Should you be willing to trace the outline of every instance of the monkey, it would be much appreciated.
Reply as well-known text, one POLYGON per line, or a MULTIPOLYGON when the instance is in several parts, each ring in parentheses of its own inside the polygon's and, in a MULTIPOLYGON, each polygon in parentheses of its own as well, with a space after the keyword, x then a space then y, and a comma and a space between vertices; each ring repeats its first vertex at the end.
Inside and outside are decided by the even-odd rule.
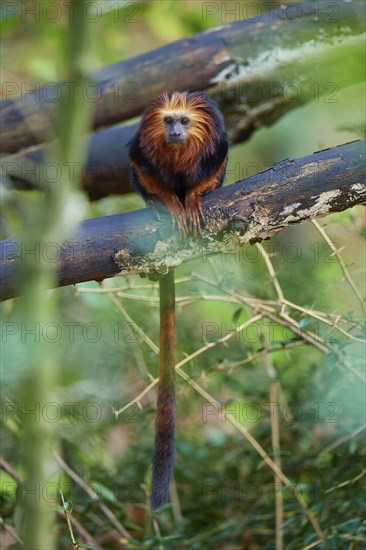
MULTIPOLYGON (((228 159, 228 142, 222 114, 214 101, 202 92, 173 92, 163 92, 145 111, 130 146, 131 185, 152 209, 159 220, 162 208, 168 210, 181 238, 187 238, 191 232, 195 236, 202 233, 201 224, 205 219, 201 204, 202 196, 222 186, 228 159)), ((175 409, 176 405, 175 390, 176 340, 175 327, 175 294, 174 271, 172 270, 159 279, 160 313, 160 362, 154 452, 152 460, 152 486, 150 504, 153 511, 158 509, 167 502, 169 485, 175 463, 175 409)))
POLYGON ((145 111, 130 148, 131 172, 131 185, 157 213, 161 204, 165 206, 183 234, 188 234, 188 221, 195 233, 200 232, 200 220, 204 221, 201 205, 201 196, 221 186, 223 182, 227 163, 228 143, 222 115, 214 101, 201 92, 166 92, 160 96, 145 111))

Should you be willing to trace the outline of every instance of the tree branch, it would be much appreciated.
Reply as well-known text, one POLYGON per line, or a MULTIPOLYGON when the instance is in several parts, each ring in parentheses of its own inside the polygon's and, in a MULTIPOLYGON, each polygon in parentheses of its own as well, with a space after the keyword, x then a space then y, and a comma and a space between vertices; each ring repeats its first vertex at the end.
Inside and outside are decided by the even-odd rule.
POLYGON ((92 280, 101 280, 119 273, 123 275, 138 273, 154 276, 202 254, 236 251, 238 246, 270 237, 288 225, 296 224, 334 212, 339 212, 366 202, 366 186, 364 170, 365 154, 365 141, 358 141, 322 151, 296 160, 285 160, 260 173, 209 194, 203 200, 203 208, 206 218, 206 230, 201 238, 180 241, 173 232, 170 215, 163 216, 162 221, 157 221, 149 209, 86 220, 81 223, 73 238, 63 243, 50 243, 42 249, 27 251, 21 239, 9 239, 2 241, 0 250, 1 296, 2 301, 15 296, 19 293, 16 282, 16 264, 25 260, 28 253, 60 263, 59 278, 60 286, 92 280))
MULTIPOLYGON (((257 17, 207 31, 176 42, 130 60, 105 67, 92 77, 99 93, 95 102, 94 128, 104 127, 140 114, 154 96, 166 89, 206 89, 218 102, 224 114, 230 140, 234 143, 245 141, 257 128, 270 125, 291 110, 311 101, 319 101, 320 95, 336 93, 341 88, 361 81, 364 77, 364 38, 363 34, 364 2, 338 0, 331 3, 303 2, 270 9, 257 17)), ((13 153, 52 138, 50 122, 58 102, 46 99, 71 93, 72 83, 56 83, 5 102, 0 109, 1 151, 6 154, 13 153)), ((87 164, 84 170, 83 185, 93 200, 113 193, 125 193, 130 191, 128 184, 128 143, 136 127, 132 126, 105 129, 91 137, 87 164)), ((2 160, 5 170, 19 188, 36 188, 42 180, 42 160, 45 151, 40 145, 36 148, 2 160)))
MULTIPOLYGON (((89 140, 87 157, 85 163, 82 167, 82 186, 89 196, 89 200, 97 200, 111 194, 124 194, 132 192, 129 182, 130 165, 129 156, 129 144, 137 127, 137 123, 129 125, 113 126, 91 134, 89 140)), ((41 185, 45 175, 49 171, 54 173, 56 179, 61 167, 69 172, 69 178, 72 182, 74 178, 75 165, 57 167, 46 162, 48 146, 39 145, 1 159, 1 169, 11 180, 15 188, 25 190, 38 189, 41 185)))

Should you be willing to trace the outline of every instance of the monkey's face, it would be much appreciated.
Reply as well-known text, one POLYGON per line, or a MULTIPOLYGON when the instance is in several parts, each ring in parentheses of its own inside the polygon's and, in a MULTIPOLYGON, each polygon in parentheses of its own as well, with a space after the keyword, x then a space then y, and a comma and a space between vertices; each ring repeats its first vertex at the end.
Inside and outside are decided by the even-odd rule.
POLYGON ((189 137, 189 131, 190 121, 189 117, 182 113, 172 113, 166 114, 163 118, 163 123, 165 130, 165 140, 168 145, 185 145, 189 137))
POLYGON ((173 155, 171 161, 175 164, 179 158, 181 162, 192 163, 192 159, 202 156, 203 149, 207 152, 214 152, 214 141, 218 139, 218 130, 221 120, 217 110, 210 100, 198 94, 183 92, 175 92, 170 94, 165 92, 144 112, 139 131, 140 135, 139 140, 144 153, 158 163, 166 153, 173 155))

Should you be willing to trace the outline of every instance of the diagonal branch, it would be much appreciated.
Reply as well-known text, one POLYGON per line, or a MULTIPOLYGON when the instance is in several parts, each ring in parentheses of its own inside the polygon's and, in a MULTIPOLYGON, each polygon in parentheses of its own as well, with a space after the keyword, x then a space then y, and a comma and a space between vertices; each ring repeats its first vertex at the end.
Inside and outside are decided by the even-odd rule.
POLYGON ((364 169, 365 155, 365 141, 358 141, 325 150, 296 160, 285 160, 260 173, 204 196, 203 207, 206 219, 206 230, 201 238, 182 241, 172 232, 171 218, 167 215, 157 222, 150 209, 87 220, 81 223, 73 238, 63 243, 53 242, 35 250, 27 250, 24 241, 13 238, 1 242, 0 261, 2 300, 16 296, 19 292, 16 282, 16 265, 24 260, 28 254, 35 254, 50 261, 59 261, 59 286, 94 280, 99 280, 119 274, 126 275, 135 273, 155 277, 171 268, 200 255, 206 256, 221 252, 235 253, 241 245, 248 242, 252 243, 272 236, 287 226, 348 209, 358 204, 366 203, 366 186, 364 169))
MULTIPOLYGON (((313 86, 327 84, 335 81, 340 87, 363 79, 363 39, 364 3, 336 0, 323 6, 321 2, 309 1, 275 7, 265 6, 256 13, 254 17, 208 30, 131 59, 104 67, 90 77, 96 92, 94 106, 94 128, 109 126, 140 114, 153 97, 166 89, 212 89, 226 102, 231 113, 245 115, 230 137, 235 141, 235 136, 250 134, 260 123, 269 124, 309 95, 314 98, 313 86), (222 98, 221 84, 229 84, 227 97, 222 98), (241 101, 236 102, 237 94, 242 95, 241 101), (335 67, 336 71, 325 69, 335 67)), ((3 87, 8 96, 0 109, 1 153, 13 153, 51 138, 52 119, 59 100, 65 97, 72 101, 78 82, 53 82, 34 91, 18 94, 15 82, 4 82, 3 87)), ((203 17, 210 21, 208 10, 203 7, 203 17)))
MULTIPOLYGON (((292 110, 310 102, 318 103, 323 96, 325 102, 335 102, 340 89, 363 81, 365 76, 364 23, 364 0, 350 2, 336 0, 332 2, 303 2, 286 4, 276 7, 265 2, 254 17, 219 27, 178 41, 129 60, 105 67, 89 78, 94 82, 86 84, 97 90, 95 101, 91 105, 94 109, 94 128, 100 130, 89 137, 87 162, 82 167, 83 176, 82 184, 92 200, 116 193, 123 194, 131 191, 128 182, 129 167, 128 144, 136 128, 136 124, 111 126, 140 114, 152 98, 166 89, 206 90, 218 103, 224 115, 231 143, 245 142, 259 128, 271 125, 292 110)), ((19 86, 11 82, 3 82, 5 97, 0 109, 0 151, 3 155, 2 168, 17 188, 30 189, 41 187, 43 174, 53 167, 42 164, 47 156, 47 147, 44 142, 54 139, 52 120, 59 98, 73 98, 73 91, 78 82, 53 83, 35 91, 19 94, 19 86)), ((70 178, 73 178, 74 166, 68 166, 70 178)))

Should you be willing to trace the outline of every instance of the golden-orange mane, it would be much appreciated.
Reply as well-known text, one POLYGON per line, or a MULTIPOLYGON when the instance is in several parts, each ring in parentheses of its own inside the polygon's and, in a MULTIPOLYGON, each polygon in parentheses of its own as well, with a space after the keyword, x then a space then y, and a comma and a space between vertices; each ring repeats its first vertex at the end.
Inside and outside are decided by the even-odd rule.
POLYGON ((155 166, 160 166, 171 172, 188 171, 193 171, 203 155, 214 154, 215 144, 219 138, 214 116, 219 116, 214 106, 210 100, 199 93, 179 92, 168 93, 164 92, 146 111, 141 121, 139 129, 141 147, 148 160, 155 166), (170 115, 186 116, 191 121, 187 129, 188 139, 185 145, 167 145, 165 138, 166 129, 163 122, 164 118, 170 115))

